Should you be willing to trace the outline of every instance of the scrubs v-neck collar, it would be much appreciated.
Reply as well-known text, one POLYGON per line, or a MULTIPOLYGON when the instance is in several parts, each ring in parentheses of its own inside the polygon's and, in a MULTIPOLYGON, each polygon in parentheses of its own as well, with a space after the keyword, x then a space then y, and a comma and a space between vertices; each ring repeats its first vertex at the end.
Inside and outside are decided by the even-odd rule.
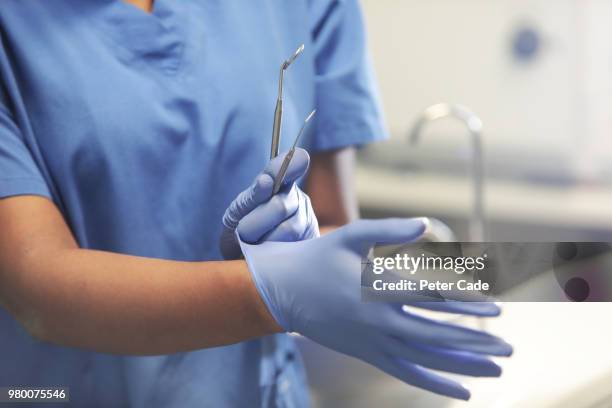
POLYGON ((130 65, 143 62, 157 67, 167 74, 174 74, 179 70, 184 51, 186 34, 185 30, 186 20, 180 18, 181 2, 173 0, 154 0, 153 10, 149 13, 134 6, 122 0, 107 0, 108 4, 103 8, 102 29, 109 36, 119 52, 119 58, 125 63, 130 65))

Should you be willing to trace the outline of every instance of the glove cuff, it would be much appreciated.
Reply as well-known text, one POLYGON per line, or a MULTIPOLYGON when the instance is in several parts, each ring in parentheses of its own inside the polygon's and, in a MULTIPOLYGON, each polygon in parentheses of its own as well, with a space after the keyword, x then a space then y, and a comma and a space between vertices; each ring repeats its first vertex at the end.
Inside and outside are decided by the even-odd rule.
POLYGON ((272 297, 268 290, 264 280, 258 270, 258 265, 264 264, 266 262, 258 258, 260 256, 258 245, 249 244, 241 240, 237 230, 236 232, 236 238, 239 244, 258 292, 265 304, 268 310, 277 323, 282 327, 285 332, 289 332, 290 330, 286 321, 272 300, 272 297))

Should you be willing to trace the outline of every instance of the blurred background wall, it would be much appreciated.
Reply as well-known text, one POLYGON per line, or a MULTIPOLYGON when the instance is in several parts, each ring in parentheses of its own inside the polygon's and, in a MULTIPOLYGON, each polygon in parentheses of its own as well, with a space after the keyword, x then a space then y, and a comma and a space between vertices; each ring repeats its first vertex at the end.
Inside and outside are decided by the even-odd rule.
POLYGON ((358 188, 363 216, 426 215, 440 218, 457 231, 460 239, 465 239, 473 200, 469 171, 473 158, 465 126, 456 120, 440 120, 428 125, 418 146, 409 146, 407 139, 410 127, 421 112, 431 104, 442 102, 463 104, 471 108, 484 122, 485 211, 491 240, 612 240, 612 44, 612 0, 362 0, 373 61, 377 74, 391 141, 366 148, 361 152, 358 188))
MULTIPOLYGON (((566 166, 581 179, 599 178, 608 173, 612 155, 612 28, 612 1, 603 0, 364 0, 363 4, 369 31, 370 44, 383 98, 388 124, 394 137, 402 137, 416 114, 428 105, 442 101, 459 102, 469 106, 480 115, 486 126, 486 146, 490 152, 507 149, 518 153, 527 150, 535 156, 541 155, 564 161, 560 166, 566 166)), ((431 143, 453 145, 458 139, 443 127, 448 136, 432 139, 431 143)))

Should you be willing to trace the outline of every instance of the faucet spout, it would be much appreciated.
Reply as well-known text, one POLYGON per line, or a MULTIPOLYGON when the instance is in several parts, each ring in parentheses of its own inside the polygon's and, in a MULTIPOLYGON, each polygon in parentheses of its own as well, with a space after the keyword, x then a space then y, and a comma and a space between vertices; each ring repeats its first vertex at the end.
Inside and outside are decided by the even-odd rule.
POLYGON ((453 117, 464 123, 468 130, 471 136, 472 158, 473 196, 473 212, 470 220, 469 233, 471 241, 482 242, 486 241, 486 235, 484 217, 484 178, 483 157, 482 134, 483 125, 481 120, 475 113, 465 106, 442 103, 431 106, 424 111, 414 124, 410 132, 409 136, 411 144, 415 145, 420 139, 424 129, 429 122, 448 117, 453 117))

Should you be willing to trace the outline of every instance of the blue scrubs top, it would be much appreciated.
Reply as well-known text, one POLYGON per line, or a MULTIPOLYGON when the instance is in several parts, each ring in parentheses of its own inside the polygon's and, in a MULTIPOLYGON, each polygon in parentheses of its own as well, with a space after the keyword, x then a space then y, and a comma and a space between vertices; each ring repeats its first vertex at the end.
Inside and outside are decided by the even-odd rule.
MULTIPOLYGON (((314 107, 318 110, 316 124, 303 143, 311 152, 366 143, 385 136, 364 38, 362 15, 357 0, 156 0, 152 15, 118 0, 2 0, 0 10, 0 197, 30 194, 48 197, 59 207, 81 247, 135 255, 186 261, 219 260, 218 240, 223 212, 239 192, 247 187, 268 161, 279 64, 303 42, 307 49, 286 75, 283 151, 288 149, 302 121, 314 107)), ((5 310, 0 308, 0 385, 69 385, 75 406, 101 407, 304 406, 309 402, 301 362, 290 337, 281 335, 228 346, 169 356, 149 357, 120 357, 43 344, 32 339, 5 310)))

